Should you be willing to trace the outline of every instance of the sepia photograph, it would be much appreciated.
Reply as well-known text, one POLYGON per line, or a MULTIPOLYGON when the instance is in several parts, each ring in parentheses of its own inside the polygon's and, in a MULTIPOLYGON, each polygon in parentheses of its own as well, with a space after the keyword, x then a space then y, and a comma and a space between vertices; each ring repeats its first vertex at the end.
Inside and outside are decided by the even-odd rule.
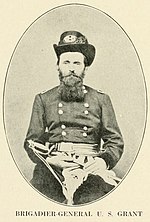
POLYGON ((147 108, 147 100, 145 79, 138 53, 130 37, 118 23, 111 16, 96 8, 87 5, 77 4, 69 4, 54 8, 41 15, 24 31, 13 52, 6 75, 4 91, 4 119, 5 133, 11 154, 19 171, 32 188, 48 199, 62 205, 77 206, 88 204, 98 201, 114 191, 124 181, 133 165, 139 152, 145 131, 147 108))
POLYGON ((149 146, 150 142, 149 103, 150 68, 149 63, 150 52, 149 48, 150 28, 150 3, 146 0, 131 1, 107 0, 80 0, 74 1, 70 0, 54 1, 30 0, 22 1, 18 0, 10 1, 1 0, 0 15, 1 30, 0 41, 1 50, 0 55, 1 112, 0 137, 1 150, 0 163, 0 178, 1 182, 0 189, 0 220, 10 222, 30 221, 75 222, 97 222, 101 221, 106 222, 149 222, 149 203, 150 199, 149 188, 150 184, 149 173, 150 151, 149 146))

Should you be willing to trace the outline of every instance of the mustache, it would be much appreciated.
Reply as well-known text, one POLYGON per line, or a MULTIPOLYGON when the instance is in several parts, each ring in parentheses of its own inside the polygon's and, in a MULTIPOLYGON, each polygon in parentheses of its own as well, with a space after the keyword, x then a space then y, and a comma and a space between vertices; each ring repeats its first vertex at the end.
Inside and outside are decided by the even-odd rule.
POLYGON ((83 72, 79 75, 78 76, 75 70, 68 70, 68 72, 64 74, 59 67, 59 69, 58 69, 59 73, 59 78, 60 82, 62 82, 66 85, 71 85, 73 86, 74 84, 83 83, 83 81, 85 74, 84 69, 83 72))
POLYGON ((77 73, 74 72, 69 72, 69 74, 64 76, 62 76, 62 79, 69 77, 72 77, 70 76, 78 78, 82 80, 82 77, 75 74, 77 73))

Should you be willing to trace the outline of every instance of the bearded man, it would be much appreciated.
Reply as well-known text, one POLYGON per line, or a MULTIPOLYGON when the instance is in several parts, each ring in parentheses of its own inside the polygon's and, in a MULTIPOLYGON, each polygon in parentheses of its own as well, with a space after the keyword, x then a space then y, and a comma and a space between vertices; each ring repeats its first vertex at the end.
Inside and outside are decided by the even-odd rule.
POLYGON ((111 169, 117 164, 123 152, 123 139, 117 123, 113 107, 110 99, 108 95, 83 84, 83 80, 87 69, 93 62, 95 55, 95 47, 87 42, 87 38, 79 32, 75 31, 67 31, 62 34, 58 45, 54 44, 54 48, 58 59, 57 64, 59 75, 60 85, 36 96, 34 101, 31 119, 24 146, 31 160, 36 164, 31 182, 34 187, 43 194, 51 199, 61 203, 67 203, 77 205, 91 202, 103 196, 114 188, 116 182, 115 175, 111 169), (100 144, 103 140, 103 145, 100 144))

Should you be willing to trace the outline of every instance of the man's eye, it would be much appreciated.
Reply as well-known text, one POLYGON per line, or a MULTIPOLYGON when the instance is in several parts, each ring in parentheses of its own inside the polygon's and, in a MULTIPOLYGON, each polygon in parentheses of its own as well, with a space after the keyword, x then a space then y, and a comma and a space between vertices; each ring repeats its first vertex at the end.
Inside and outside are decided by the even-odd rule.
POLYGON ((69 64, 69 61, 64 61, 63 64, 69 64))
POLYGON ((80 62, 75 62, 74 64, 78 65, 82 64, 80 62))

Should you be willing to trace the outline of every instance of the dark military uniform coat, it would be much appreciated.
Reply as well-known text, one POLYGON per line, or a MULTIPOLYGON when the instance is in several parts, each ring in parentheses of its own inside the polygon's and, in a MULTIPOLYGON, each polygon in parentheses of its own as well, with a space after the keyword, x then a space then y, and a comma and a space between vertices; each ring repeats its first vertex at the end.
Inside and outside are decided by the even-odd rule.
MULTIPOLYGON (((25 142, 25 148, 32 161, 36 163, 33 176, 31 182, 35 188, 50 198, 59 202, 65 201, 65 198, 62 192, 61 186, 44 164, 38 158, 28 146, 27 140, 31 139, 35 141, 43 143, 48 142, 52 143, 65 142, 95 144, 99 144, 100 154, 100 158, 104 159, 109 169, 113 168, 121 157, 123 150, 123 139, 117 123, 113 107, 109 96, 99 91, 93 89, 87 86, 84 86, 85 97, 83 102, 67 102, 61 101, 58 91, 59 87, 58 86, 46 92, 36 95, 34 102, 30 124, 25 142), (104 143, 101 150, 101 143, 102 139, 104 143)), ((113 186, 106 184, 99 176, 89 175, 87 180, 78 188, 74 195, 74 204, 80 204, 94 200, 104 195, 111 190, 113 186)))

